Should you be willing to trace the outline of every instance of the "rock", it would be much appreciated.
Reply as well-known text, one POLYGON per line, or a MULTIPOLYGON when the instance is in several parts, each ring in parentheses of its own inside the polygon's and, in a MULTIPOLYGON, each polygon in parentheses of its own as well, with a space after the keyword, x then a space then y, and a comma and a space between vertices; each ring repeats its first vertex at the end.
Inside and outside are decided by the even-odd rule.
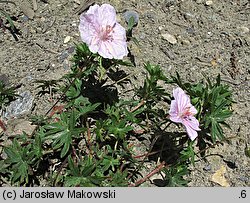
POLYGON ((177 43, 177 39, 172 35, 168 33, 164 33, 166 34, 162 34, 163 39, 167 40, 168 42, 172 44, 176 44, 177 43))
POLYGON ((27 113, 31 110, 33 103, 34 98, 31 93, 30 91, 25 91, 19 94, 18 93, 19 97, 16 100, 11 102, 10 104, 6 109, 6 113, 5 111, 4 117, 8 119, 9 118, 13 118, 21 116, 27 113))
POLYGON ((24 14, 25 15, 30 19, 33 19, 35 14, 34 10, 31 8, 31 5, 29 1, 25 0, 20 2, 19 1, 19 6, 22 11, 24 14))
POLYGON ((64 44, 68 43, 71 39, 71 36, 66 36, 64 40, 64 44))
POLYGON ((58 60, 59 63, 62 63, 69 55, 68 51, 66 50, 67 51, 63 51, 59 57, 58 60))
POLYGON ((73 53, 75 49, 75 48, 76 47, 72 46, 70 47, 61 53, 59 57, 58 56, 58 61, 59 63, 63 63, 65 59, 67 59, 69 55, 73 53))
POLYGON ((176 0, 165 0, 164 3, 165 6, 168 7, 175 5, 177 2, 176 0))
POLYGON ((214 3, 213 2, 212 0, 209 0, 205 2, 205 5, 210 6, 214 3))
POLYGON ((240 26, 242 27, 238 27, 238 29, 241 34, 245 34, 249 33, 249 28, 244 26, 240 26))
POLYGON ((205 171, 211 171, 212 168, 210 164, 208 164, 204 166, 203 169, 205 171))
POLYGON ((199 4, 203 3, 203 0, 196 0, 196 3, 199 4))
POLYGON ((5 133, 10 136, 13 136, 22 134, 24 132, 28 135, 32 135, 37 126, 36 125, 32 125, 32 123, 26 120, 22 119, 12 119, 7 122, 7 131, 5 133))
POLYGON ((190 27, 189 26, 186 30, 187 33, 191 35, 194 35, 195 33, 195 32, 194 28, 190 27))
POLYGON ((37 0, 32 0, 33 8, 34 12, 35 11, 38 9, 37 0))
POLYGON ((223 164, 221 167, 221 168, 214 173, 211 179, 211 181, 216 183, 224 187, 228 187, 230 186, 224 175, 226 172, 226 168, 223 164))
POLYGON ((75 3, 79 5, 81 4, 80 0, 74 0, 75 3))
POLYGON ((137 25, 139 21, 139 15, 136 11, 130 10, 129 10, 125 12, 124 15, 125 21, 128 23, 131 17, 135 18, 134 19, 134 25, 137 25))
POLYGON ((183 39, 182 40, 182 44, 185 45, 190 45, 191 44, 189 40, 183 39))

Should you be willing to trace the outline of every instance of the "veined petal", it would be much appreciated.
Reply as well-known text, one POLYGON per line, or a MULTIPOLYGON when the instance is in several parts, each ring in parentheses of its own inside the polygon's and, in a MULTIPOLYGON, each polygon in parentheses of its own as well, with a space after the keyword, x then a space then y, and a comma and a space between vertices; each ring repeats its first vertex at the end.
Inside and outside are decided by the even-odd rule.
POLYGON ((189 109, 189 111, 192 115, 196 115, 197 114, 197 110, 196 109, 192 104, 189 109))
POLYGON ((100 10, 100 6, 96 4, 94 4, 94 5, 89 7, 88 12, 87 10, 86 14, 92 14, 96 16, 98 13, 99 8, 100 10))
POLYGON ((79 26, 80 34, 82 41, 86 43, 88 46, 91 42, 93 37, 96 37, 98 30, 99 25, 96 21, 94 15, 90 14, 91 15, 81 14, 80 18, 80 22, 79 26))
POLYGON ((112 59, 113 57, 109 51, 108 52, 107 43, 102 41, 101 40, 98 52, 100 56, 104 57, 105 58, 112 59))
POLYGON ((101 23, 102 21, 102 25, 104 26, 108 25, 113 26, 116 22, 116 12, 113 6, 112 6, 108 4, 102 4, 100 7, 98 14, 98 18, 101 23))
POLYGON ((174 89, 173 91, 173 95, 176 101, 177 101, 178 111, 180 112, 184 112, 185 109, 189 106, 190 106, 190 99, 181 88, 177 87, 179 88, 174 89))
POLYGON ((176 123, 182 123, 182 119, 180 118, 176 115, 170 115, 170 117, 169 117, 171 121, 175 122, 176 123))
POLYGON ((186 126, 188 126, 197 131, 198 131, 202 130, 199 128, 199 121, 193 116, 189 116, 188 118, 184 119, 183 120, 183 124, 186 126))
POLYGON ((121 41, 113 41, 111 42, 107 42, 105 43, 108 51, 113 57, 113 58, 117 59, 121 59, 126 55, 128 54, 126 43, 125 43, 121 41))
POLYGON ((197 131, 195 130, 189 126, 185 126, 185 128, 190 139, 193 141, 198 135, 197 131))

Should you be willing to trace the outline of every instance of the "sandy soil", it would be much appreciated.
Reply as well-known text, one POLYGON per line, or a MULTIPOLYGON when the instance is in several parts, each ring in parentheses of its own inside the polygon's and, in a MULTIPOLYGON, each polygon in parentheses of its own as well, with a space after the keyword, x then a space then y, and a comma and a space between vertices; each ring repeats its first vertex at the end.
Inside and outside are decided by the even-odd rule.
MULTIPOLYGON (((213 77, 220 73, 223 81, 233 89, 235 103, 233 107, 234 113, 228 122, 233 129, 225 131, 226 137, 236 137, 230 141, 214 147, 207 152, 212 155, 198 162, 195 167, 191 167, 190 186, 219 186, 211 180, 211 176, 224 165, 226 169, 225 177, 230 186, 250 186, 250 168, 249 159, 243 152, 247 143, 250 147, 249 124, 250 119, 249 112, 250 91, 249 87, 250 71, 249 67, 250 61, 250 2, 246 0, 215 0, 211 1, 201 0, 145 0, 141 1, 133 0, 112 0, 101 2, 112 4, 117 10, 118 18, 122 25, 126 26, 123 14, 127 10, 133 10, 139 13, 139 22, 133 31, 133 36, 139 40, 140 46, 136 46, 133 42, 129 43, 131 53, 135 56, 136 70, 127 70, 136 72, 138 80, 133 81, 135 86, 141 84, 140 78, 144 77, 145 73, 142 67, 145 62, 149 61, 154 64, 159 64, 167 75, 174 74, 176 70, 187 81, 201 81, 204 74, 213 77)), ((73 54, 74 44, 80 42, 78 29, 79 17, 75 12, 79 5, 77 0, 53 0, 43 1, 37 0, 38 7, 32 20, 26 17, 19 6, 0 4, 10 15, 17 19, 13 22, 20 31, 17 42, 8 30, 0 29, 0 75, 6 74, 10 85, 20 85, 19 92, 30 91, 34 98, 33 108, 27 115, 38 114, 44 114, 53 104, 48 95, 38 96, 37 84, 33 81, 41 79, 58 79, 70 69, 70 58, 73 54), (70 40, 65 40, 66 36, 70 36, 70 40)))

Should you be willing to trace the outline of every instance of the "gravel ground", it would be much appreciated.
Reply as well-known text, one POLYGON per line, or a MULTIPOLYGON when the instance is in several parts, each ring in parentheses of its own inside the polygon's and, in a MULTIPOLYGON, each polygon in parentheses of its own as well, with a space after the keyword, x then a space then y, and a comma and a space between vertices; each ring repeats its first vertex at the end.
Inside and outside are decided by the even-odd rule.
MULTIPOLYGON (((220 186, 211 179, 215 172, 222 169, 229 186, 250 186, 250 168, 249 159, 244 152, 246 144, 250 145, 249 126, 249 109, 250 91, 249 87, 250 71, 249 67, 250 61, 250 2, 246 0, 147 0, 140 1, 133 0, 109 0, 101 3, 110 3, 116 8, 119 20, 125 27, 124 13, 128 10, 136 11, 139 15, 139 22, 133 31, 133 36, 139 40, 139 47, 132 42, 129 43, 130 52, 135 56, 136 69, 137 79, 133 81, 135 86, 140 85, 145 74, 143 64, 148 61, 161 66, 166 75, 174 74, 177 70, 184 80, 192 82, 201 80, 204 74, 213 78, 220 72, 223 82, 231 87, 234 93, 233 97, 236 102, 233 106, 234 114, 228 121, 232 129, 225 131, 225 136, 234 138, 209 150, 207 159, 198 161, 194 167, 190 167, 192 173, 187 177, 190 181, 189 186, 220 186)), ((32 109, 25 114, 44 114, 53 104, 48 95, 38 96, 35 80, 44 79, 58 79, 70 69, 70 58, 74 51, 74 43, 80 42, 79 31, 78 33, 79 16, 76 12, 80 1, 76 0, 51 0, 45 1, 37 0, 37 10, 35 10, 34 15, 28 18, 21 4, 26 1, 18 0, 17 6, 10 4, 0 4, 11 16, 15 16, 15 25, 20 31, 17 42, 8 30, 0 29, 0 75, 7 77, 10 85, 19 85, 19 93, 29 91, 34 99, 32 109)), ((151 186, 149 180, 144 186, 151 186)), ((155 164, 149 163, 149 168, 155 164)))

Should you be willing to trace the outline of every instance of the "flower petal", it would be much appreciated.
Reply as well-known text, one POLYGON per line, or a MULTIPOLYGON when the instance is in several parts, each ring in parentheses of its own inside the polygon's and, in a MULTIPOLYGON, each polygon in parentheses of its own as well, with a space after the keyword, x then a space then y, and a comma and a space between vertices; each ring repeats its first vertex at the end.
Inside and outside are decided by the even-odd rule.
POLYGON ((191 104, 189 111, 192 115, 196 115, 197 114, 197 110, 195 108, 191 103, 190 106, 191 104))
POLYGON ((172 99, 169 113, 170 117, 170 120, 177 123, 182 123, 182 119, 178 116, 178 108, 177 103, 174 99, 173 101, 172 99))
POLYGON ((198 135, 197 131, 195 130, 189 126, 185 126, 185 128, 190 139, 193 141, 198 135))
POLYGON ((102 22, 102 24, 105 28, 108 25, 113 26, 116 22, 116 12, 113 6, 112 6, 108 4, 102 4, 100 7, 98 14, 98 18, 99 22, 102 22))
POLYGON ((185 127, 189 137, 190 137, 191 140, 196 138, 197 136, 198 135, 196 131, 200 131, 201 129, 199 127, 199 123, 197 119, 193 116, 189 116, 189 117, 183 120, 183 122, 182 122, 185 127))
POLYGON ((187 107, 191 105, 190 103, 190 99, 188 95, 186 95, 184 91, 180 88, 179 87, 173 90, 173 95, 176 101, 177 101, 178 111, 179 112, 184 112, 184 111, 187 107))

